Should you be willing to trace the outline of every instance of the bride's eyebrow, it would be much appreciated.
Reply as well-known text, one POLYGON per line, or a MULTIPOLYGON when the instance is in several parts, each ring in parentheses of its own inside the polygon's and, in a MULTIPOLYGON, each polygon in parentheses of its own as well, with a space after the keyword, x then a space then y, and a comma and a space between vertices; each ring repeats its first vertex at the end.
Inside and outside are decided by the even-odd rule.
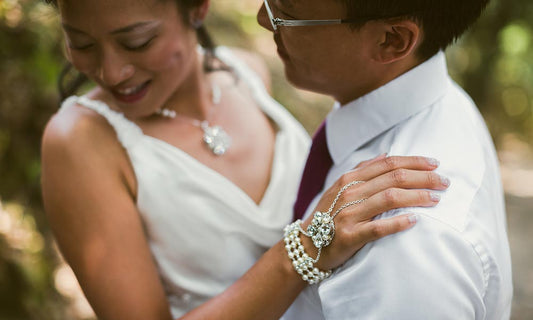
MULTIPOLYGON (((159 25, 159 22, 155 21, 146 21, 142 22, 139 22, 123 27, 114 30, 110 32, 111 34, 115 35, 117 34, 130 32, 135 30, 138 29, 149 26, 155 26, 159 25)), ((87 34, 87 33, 83 31, 69 25, 65 23, 62 23, 64 29, 70 32, 72 32, 82 34, 87 34)))
POLYGON ((80 30, 65 23, 62 23, 63 28, 67 31, 80 34, 88 34, 80 30))
POLYGON ((141 22, 135 23, 131 25, 117 29, 112 31, 111 34, 117 34, 130 32, 143 27, 150 26, 155 26, 159 25, 159 22, 155 21, 144 21, 146 22, 141 22))

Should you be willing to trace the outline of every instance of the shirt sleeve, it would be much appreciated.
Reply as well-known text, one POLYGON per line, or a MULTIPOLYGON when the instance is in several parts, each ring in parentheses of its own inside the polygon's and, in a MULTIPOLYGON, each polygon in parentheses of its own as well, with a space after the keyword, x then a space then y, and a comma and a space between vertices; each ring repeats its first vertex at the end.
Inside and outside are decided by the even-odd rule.
POLYGON ((421 215, 418 224, 407 231, 386 237, 368 244, 344 265, 337 270, 331 278, 323 282, 318 290, 325 319, 331 320, 354 319, 403 319, 407 320, 430 319, 484 319, 485 311, 483 300, 486 279, 482 263, 473 246, 465 240, 460 232, 445 224, 429 216, 421 215))

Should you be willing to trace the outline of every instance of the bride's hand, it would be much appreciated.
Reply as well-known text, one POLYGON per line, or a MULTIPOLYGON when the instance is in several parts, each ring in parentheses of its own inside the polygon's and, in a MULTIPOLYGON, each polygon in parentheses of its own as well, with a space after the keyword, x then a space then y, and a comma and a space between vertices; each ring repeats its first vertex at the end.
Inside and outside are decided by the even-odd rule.
MULTIPOLYGON (((334 219, 335 229, 335 234, 330 244, 322 249, 321 259, 314 265, 323 270, 328 270, 339 266, 352 256, 367 243, 383 237, 409 228, 416 223, 416 215, 406 214, 386 219, 372 220, 375 216, 393 209, 405 207, 428 207, 435 206, 440 200, 438 193, 422 189, 439 190, 446 190, 450 183, 448 179, 433 172, 438 166, 438 162, 433 159, 422 157, 386 157, 382 155, 374 159, 361 163, 358 167, 339 178, 323 195, 314 211, 327 212, 342 188, 354 181, 365 181, 362 183, 354 184, 343 191, 331 212, 331 216, 346 203, 363 199, 367 199, 359 203, 342 209, 334 219)), ((314 246, 312 240, 305 236, 300 236, 305 249, 311 256, 315 257, 318 250, 314 246)), ((304 231, 311 222, 313 214, 301 224, 304 231)))

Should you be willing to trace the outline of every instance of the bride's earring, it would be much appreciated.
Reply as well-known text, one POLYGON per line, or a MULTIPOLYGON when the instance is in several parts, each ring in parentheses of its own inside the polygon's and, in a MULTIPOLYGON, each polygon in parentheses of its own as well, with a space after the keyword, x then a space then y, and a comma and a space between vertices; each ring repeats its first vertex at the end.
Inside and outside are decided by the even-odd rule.
POLYGON ((194 19, 192 19, 191 24, 194 29, 199 29, 203 24, 203 20, 196 18, 194 19))

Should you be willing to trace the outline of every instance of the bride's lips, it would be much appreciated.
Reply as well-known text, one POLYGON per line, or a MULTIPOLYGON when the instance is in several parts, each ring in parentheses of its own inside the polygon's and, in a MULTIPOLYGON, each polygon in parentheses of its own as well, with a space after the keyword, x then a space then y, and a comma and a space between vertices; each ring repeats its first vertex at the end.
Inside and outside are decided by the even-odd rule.
POLYGON ((133 103, 137 102, 143 98, 147 94, 150 83, 150 80, 143 83, 135 86, 124 87, 112 89, 111 91, 114 97, 118 100, 125 103, 133 103))

